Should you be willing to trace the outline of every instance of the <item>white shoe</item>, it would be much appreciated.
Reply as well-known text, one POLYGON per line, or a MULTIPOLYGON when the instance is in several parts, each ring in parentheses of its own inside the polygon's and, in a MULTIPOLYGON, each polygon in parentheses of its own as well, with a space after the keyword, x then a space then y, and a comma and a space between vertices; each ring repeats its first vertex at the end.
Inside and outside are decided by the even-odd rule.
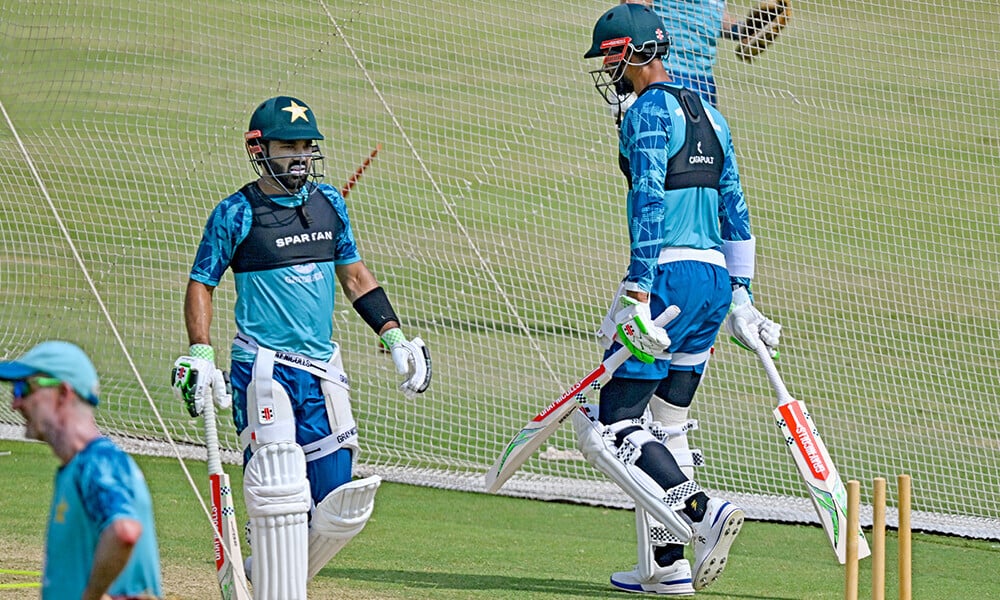
POLYGON ((679 596, 689 596, 695 594, 695 589, 692 585, 691 568, 689 562, 685 559, 679 559, 667 567, 654 566, 654 576, 649 579, 641 580, 637 569, 627 572, 619 572, 613 573, 610 579, 611 585, 619 590, 636 593, 646 593, 679 596))
POLYGON ((741 530, 745 515, 742 509, 725 500, 718 498, 711 498, 708 502, 703 521, 693 524, 694 566, 693 586, 695 590, 701 590, 713 583, 724 570, 731 545, 741 530))

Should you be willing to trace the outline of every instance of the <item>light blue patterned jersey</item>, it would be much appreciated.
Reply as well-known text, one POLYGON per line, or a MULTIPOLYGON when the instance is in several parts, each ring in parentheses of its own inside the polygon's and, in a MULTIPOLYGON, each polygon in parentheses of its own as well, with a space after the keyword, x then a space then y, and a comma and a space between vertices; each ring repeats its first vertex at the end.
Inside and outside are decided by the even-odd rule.
POLYGON ((41 598, 45 600, 62 600, 81 597, 89 579, 93 564, 94 554, 102 531, 116 519, 125 518, 137 520, 142 524, 143 532, 125 568, 108 590, 110 596, 162 597, 160 564, 151 498, 144 476, 132 458, 115 446, 109 439, 102 437, 93 441, 57 471, 48 524, 41 598))
POLYGON ((700 187, 666 190, 667 162, 684 147, 687 121, 677 99, 665 90, 653 86, 646 89, 624 115, 620 130, 619 148, 622 163, 628 165, 630 185, 627 200, 627 215, 630 238, 630 258, 626 282, 643 291, 650 292, 661 249, 668 247, 678 247, 700 249, 720 249, 724 240, 747 240, 751 238, 749 214, 742 190, 730 129, 723 116, 706 102, 702 103, 720 143, 724 156, 718 188, 700 187))
POLYGON ((723 16, 725 9, 725 0, 654 0, 653 8, 662 19, 671 37, 671 49, 666 65, 667 70, 689 78, 707 78, 712 76, 712 69, 717 55, 717 40, 721 32, 723 16))
MULTIPOLYGON (((335 302, 336 280, 335 267, 360 261, 361 257, 351 228, 345 201, 338 190, 326 183, 316 187, 329 201, 342 224, 332 240, 320 239, 316 243, 332 245, 327 253, 335 258, 331 261, 307 262, 275 268, 234 273, 237 296, 235 319, 238 330, 265 347, 280 351, 296 352, 321 360, 328 360, 333 354, 333 333, 332 316, 335 302)), ((233 260, 238 247, 250 233, 253 211, 250 200, 240 190, 222 201, 209 216, 190 275, 190 279, 215 287, 233 260)), ((292 207, 303 204, 302 196, 272 197, 271 201, 281 206, 292 207)), ((254 356, 233 345, 232 359, 252 363, 254 356)))

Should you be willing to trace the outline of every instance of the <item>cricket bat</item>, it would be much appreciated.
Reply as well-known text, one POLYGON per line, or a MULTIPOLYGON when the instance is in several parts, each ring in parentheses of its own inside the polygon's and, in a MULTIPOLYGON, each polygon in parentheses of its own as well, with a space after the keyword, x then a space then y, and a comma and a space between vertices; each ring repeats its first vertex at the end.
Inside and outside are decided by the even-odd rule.
POLYGON ((211 515, 214 528, 214 540, 215 562, 222 600, 251 600, 242 560, 239 537, 239 531, 236 525, 235 510, 229 478, 222 467, 218 439, 215 409, 211 398, 206 400, 203 415, 205 423, 205 437, 210 487, 211 515))
MULTIPOLYGON (((546 439, 552 435, 569 416, 585 402, 588 389, 599 390, 631 354, 627 348, 622 346, 606 358, 600 365, 535 416, 511 439, 485 476, 486 490, 491 493, 497 492, 502 486, 534 453, 546 439)), ((670 306, 654 319, 654 324, 662 327, 678 315, 680 310, 675 306, 670 306)))
POLYGON ((364 162, 358 167, 345 184, 341 191, 342 196, 346 198, 352 189, 376 156, 381 149, 382 145, 379 142, 364 162))
POLYGON ((846 564, 847 536, 858 536, 858 558, 870 557, 871 551, 860 527, 855 531, 847 531, 847 490, 804 404, 791 396, 779 374, 767 346, 761 342, 755 351, 766 372, 769 382, 777 397, 778 405, 773 411, 773 415, 784 436, 785 442, 802 476, 817 514, 840 564, 846 564))

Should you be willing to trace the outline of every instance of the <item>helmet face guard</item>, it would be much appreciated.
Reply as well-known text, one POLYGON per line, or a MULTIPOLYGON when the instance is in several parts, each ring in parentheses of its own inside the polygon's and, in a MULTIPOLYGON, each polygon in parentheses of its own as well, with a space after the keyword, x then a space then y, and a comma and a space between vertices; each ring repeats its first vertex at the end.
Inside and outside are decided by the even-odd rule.
POLYGON ((621 37, 601 42, 600 49, 603 55, 602 67, 589 72, 593 79, 595 87, 608 104, 615 105, 619 103, 619 89, 624 96, 631 91, 631 84, 624 77, 625 68, 628 64, 628 57, 631 53, 631 37, 621 37))
POLYGON ((320 167, 323 159, 317 141, 325 139, 315 125, 315 117, 306 103, 290 96, 278 96, 264 101, 256 108, 251 117, 248 130, 244 135, 247 152, 257 176, 272 178, 278 186, 291 195, 301 190, 309 179, 318 179, 324 176, 320 167), (301 146, 300 141, 310 142, 308 152, 287 152, 289 145, 301 146), (284 149, 275 153, 274 147, 280 143, 284 149))
POLYGON ((623 37, 604 41, 599 45, 603 55, 602 67, 589 72, 594 81, 594 86, 609 105, 617 105, 621 103, 621 97, 631 93, 633 89, 631 82, 624 78, 625 71, 627 66, 642 66, 661 56, 655 53, 657 49, 655 44, 652 52, 647 52, 644 47, 650 44, 645 44, 643 48, 635 48, 630 37, 623 37))
POLYGON ((284 154, 277 156, 271 156, 268 142, 280 140, 269 140, 263 139, 260 130, 252 130, 244 134, 246 143, 246 150, 252 165, 257 175, 270 177, 287 192, 292 195, 299 191, 305 184, 310 179, 315 181, 324 177, 322 166, 325 156, 321 153, 317 142, 313 140, 309 152, 300 154, 284 154))
POLYGON ((584 58, 602 57, 602 67, 589 72, 593 78, 595 87, 609 105, 621 104, 621 97, 633 91, 631 82, 624 77, 627 66, 643 66, 657 59, 665 59, 669 52, 670 40, 661 18, 649 7, 634 3, 623 3, 608 10, 600 17, 595 25, 590 49, 584 54, 584 58))

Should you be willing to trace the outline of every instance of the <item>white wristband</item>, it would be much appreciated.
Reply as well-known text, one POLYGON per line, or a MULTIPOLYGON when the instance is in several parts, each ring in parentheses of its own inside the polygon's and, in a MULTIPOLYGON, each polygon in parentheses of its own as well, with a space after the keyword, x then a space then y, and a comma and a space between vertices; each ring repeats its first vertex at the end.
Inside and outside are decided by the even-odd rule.
POLYGON ((739 277, 752 279, 754 277, 755 263, 755 254, 756 238, 752 235, 749 240, 725 240, 722 246, 722 251, 725 257, 727 269, 731 277, 739 277))

